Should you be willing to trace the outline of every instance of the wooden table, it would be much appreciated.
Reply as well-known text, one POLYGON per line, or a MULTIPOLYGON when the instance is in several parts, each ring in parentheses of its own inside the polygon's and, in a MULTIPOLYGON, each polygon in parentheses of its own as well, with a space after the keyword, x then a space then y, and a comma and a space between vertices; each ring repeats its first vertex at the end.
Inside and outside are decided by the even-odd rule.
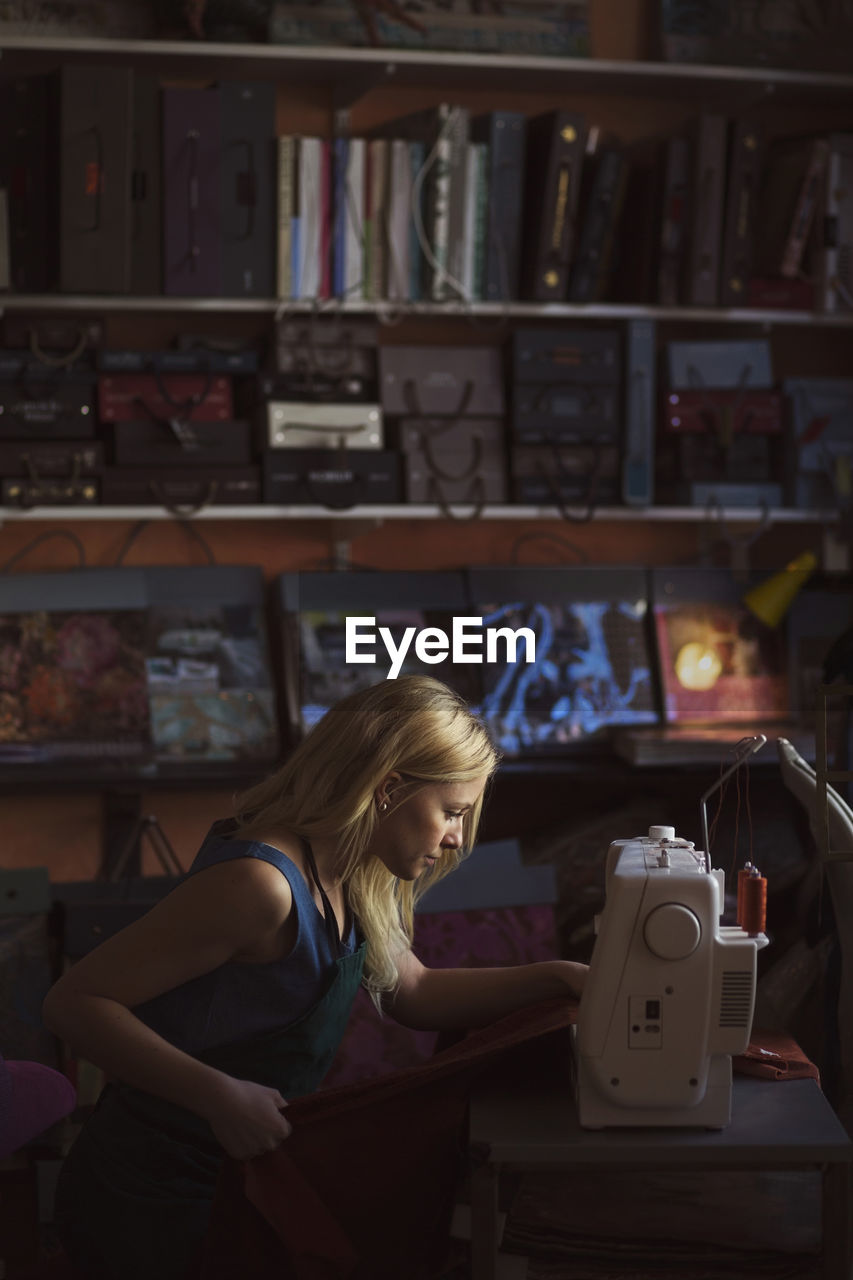
POLYGON ((822 1217, 823 1273, 827 1280, 851 1280, 852 1237, 853 1143, 814 1079, 774 1082, 736 1075, 734 1079, 731 1124, 722 1130, 679 1128, 630 1128, 585 1130, 580 1127, 569 1081, 549 1078, 494 1082, 486 1078, 476 1087, 471 1099, 470 1136, 472 1151, 471 1212, 472 1280, 494 1280, 497 1273, 498 1244, 497 1218, 499 1181, 502 1170, 569 1171, 613 1169, 726 1171, 750 1169, 810 1169, 822 1172, 822 1217))

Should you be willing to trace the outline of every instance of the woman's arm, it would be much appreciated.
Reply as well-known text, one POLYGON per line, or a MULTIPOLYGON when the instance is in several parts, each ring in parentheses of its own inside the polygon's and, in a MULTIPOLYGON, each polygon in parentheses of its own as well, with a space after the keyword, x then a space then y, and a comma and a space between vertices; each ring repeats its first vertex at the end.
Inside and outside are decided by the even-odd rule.
POLYGON ((239 859, 210 868, 187 880, 141 918, 74 964, 49 992, 42 1008, 46 1026, 111 1077, 173 1102, 207 1119, 226 1150, 241 1159, 271 1148, 288 1135, 289 1126, 279 1111, 286 1103, 275 1090, 229 1077, 170 1044, 133 1014, 133 1007, 215 968, 282 930, 292 907, 291 889, 279 871, 258 859, 239 859))
POLYGON ((588 966, 574 962, 557 960, 507 967, 432 969, 425 967, 410 950, 398 962, 400 985, 386 1005, 394 1019, 413 1029, 438 1030, 481 1027, 525 1006, 559 996, 580 996, 588 966))

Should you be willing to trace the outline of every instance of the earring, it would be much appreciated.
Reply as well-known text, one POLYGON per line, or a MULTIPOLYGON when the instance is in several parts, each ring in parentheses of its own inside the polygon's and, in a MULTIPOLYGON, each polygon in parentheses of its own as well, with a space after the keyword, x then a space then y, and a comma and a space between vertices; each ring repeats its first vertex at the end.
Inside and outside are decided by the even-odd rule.
POLYGON ((380 813, 385 813, 388 809, 388 805, 387 801, 383 801, 379 806, 380 813))

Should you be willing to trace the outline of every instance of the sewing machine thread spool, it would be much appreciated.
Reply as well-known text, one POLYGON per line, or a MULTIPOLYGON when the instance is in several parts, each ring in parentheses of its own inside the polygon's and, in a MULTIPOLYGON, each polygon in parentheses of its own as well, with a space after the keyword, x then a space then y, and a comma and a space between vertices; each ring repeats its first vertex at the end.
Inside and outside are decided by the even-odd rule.
POLYGON ((737 925, 743 927, 743 905, 744 895, 743 886, 748 879, 751 873, 755 868, 751 862, 747 862, 741 870, 739 870, 737 880, 737 897, 736 920, 737 925))
POLYGON ((753 867, 743 884, 743 917, 739 924, 750 937, 755 937, 764 932, 766 923, 766 907, 767 881, 765 877, 761 876, 757 868, 753 867))

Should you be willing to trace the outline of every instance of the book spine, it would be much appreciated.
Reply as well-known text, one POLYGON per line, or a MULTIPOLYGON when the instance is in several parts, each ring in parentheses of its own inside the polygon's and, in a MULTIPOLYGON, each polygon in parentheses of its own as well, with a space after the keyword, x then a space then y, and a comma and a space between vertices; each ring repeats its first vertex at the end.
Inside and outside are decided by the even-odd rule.
POLYGON ((374 155, 372 140, 368 139, 365 144, 362 204, 363 211, 362 220, 362 266, 363 296, 365 300, 372 300, 371 283, 372 277, 373 231, 372 202, 374 155))
POLYGON ((275 136, 275 89, 272 83, 220 80, 218 87, 220 98, 220 180, 219 203, 220 233, 220 277, 223 296, 269 297, 275 288, 275 212, 273 152, 272 140, 275 136))
POLYGON ((410 242, 412 181, 409 144, 407 140, 393 139, 390 144, 390 167, 388 177, 388 227, 387 250, 387 296, 389 300, 408 300, 410 268, 409 262, 410 242))
POLYGON ((410 166, 412 184, 411 199, 410 247, 409 264, 410 269, 409 286, 409 298, 412 302, 421 300, 424 269, 424 256, 418 229, 419 224, 424 226, 424 208, 423 189, 419 177, 424 165, 426 149, 422 140, 414 140, 409 142, 410 166), (419 202, 417 212, 415 206, 416 198, 419 202))
MULTIPOLYGON (((159 77, 134 73, 133 81, 131 187, 131 294, 142 295, 156 292, 162 277, 162 130, 159 77)), ((267 292, 274 287, 271 280, 267 292)))
POLYGON ((299 189, 298 202, 300 229, 298 239, 297 257, 299 269, 296 277, 297 287, 296 297, 309 300, 317 297, 320 285, 321 211, 321 139, 314 137, 300 137, 298 152, 299 189))
POLYGON ((480 143, 477 150, 474 236, 472 296, 476 301, 484 298, 488 226, 490 146, 486 143, 480 143))
POLYGON ((292 241, 294 201, 294 161, 295 139, 288 135, 277 138, 277 297, 290 298, 293 294, 293 258, 292 241))
POLYGON ((830 152, 827 164, 826 186, 825 221, 823 232, 823 260, 821 264, 821 302, 826 311, 853 311, 853 132, 830 134, 829 139, 830 152))
POLYGON ((332 270, 331 289, 333 297, 342 298, 345 293, 346 215, 346 186, 349 140, 345 137, 336 137, 333 142, 332 168, 333 172, 332 180, 334 193, 332 215, 332 270))
POLYGON ((484 118, 479 139, 486 142, 489 149, 486 187, 488 192, 487 225, 482 297, 487 300, 509 300, 519 297, 522 222, 525 185, 525 159, 526 119, 520 112, 494 111, 484 118))
POLYGON ((331 145, 328 140, 321 140, 319 151, 319 163, 320 167, 319 180, 320 204, 318 287, 317 296, 321 298, 331 297, 332 247, 332 188, 331 145))
POLYGON ((782 277, 795 278, 799 272, 806 244, 813 224, 820 199, 824 176, 829 154, 829 144, 826 138, 816 138, 810 152, 808 164, 798 196, 794 215, 783 252, 781 271, 782 277))
POLYGON ((344 200, 345 205, 344 226, 344 265, 343 292, 348 299, 361 300, 365 299, 364 254, 365 160, 366 143, 364 137, 349 138, 346 169, 344 200))
POLYGON ((661 224, 660 259, 658 278, 658 300, 661 305, 677 306, 681 299, 689 200, 689 167, 690 145, 686 137, 673 137, 667 142, 664 187, 664 199, 661 224))
POLYGON ((724 178, 725 172, 725 140, 726 122, 723 116, 711 113, 702 113, 697 124, 691 227, 687 300, 691 305, 714 306, 718 303, 724 178))
POLYGON ((476 221, 478 209, 477 196, 481 149, 483 144, 468 143, 466 150, 464 176, 464 216, 462 238, 462 269, 460 278, 465 299, 473 299, 475 295, 475 249, 476 221))
MULTIPOLYGON (((60 291, 67 292, 129 293, 131 280, 131 177, 133 94, 133 71, 120 65, 65 66, 61 67, 60 156, 60 291)), ((220 115, 218 90, 165 90, 164 140, 169 139, 170 180, 164 196, 164 224, 170 249, 165 293, 221 296, 221 227, 217 216, 220 206, 220 115), (199 164, 193 170, 186 145, 181 153, 181 131, 197 130, 199 164), (194 193, 199 192, 199 208, 209 212, 208 220, 194 218, 194 193), (187 198, 183 175, 192 186, 193 198, 187 198), (190 241, 192 253, 184 251, 190 241)))
POLYGON ((466 296, 462 280, 465 268, 466 172, 470 125, 470 113, 466 108, 454 107, 450 130, 450 180, 449 184, 447 277, 441 290, 441 296, 444 300, 466 296))
POLYGON ((389 145, 387 139, 370 139, 368 146, 370 160, 369 167, 368 196, 370 204, 369 217, 366 222, 369 227, 368 237, 370 244, 370 262, 367 277, 368 299, 379 300, 385 297, 385 278, 387 254, 387 189, 389 145))
POLYGON ((7 191, 4 186, 0 191, 0 289, 10 289, 11 283, 8 201, 7 191))
POLYGON ((593 301, 603 301, 608 297, 617 253, 617 230, 622 214, 627 188, 629 172, 628 162, 624 156, 620 156, 616 174, 610 209, 610 217, 606 227, 602 245, 598 274, 593 297, 593 301))
POLYGON ((730 149, 720 286, 720 303, 725 306, 747 305, 748 288, 752 270, 761 156, 761 140, 756 125, 743 121, 737 121, 732 128, 730 149))
POLYGON ((450 134, 452 128, 451 107, 444 105, 438 108, 439 133, 433 145, 427 197, 427 216, 426 233, 433 260, 428 266, 429 298, 434 301, 444 300, 449 263, 450 201, 451 168, 453 144, 450 134))
POLYGON ((588 302, 600 300, 606 289, 616 223, 620 214, 627 173, 627 163, 622 153, 613 149, 607 149, 600 153, 587 207, 583 212, 583 221, 576 257, 571 271, 568 296, 572 302, 588 302))
POLYGON ((538 146, 528 150, 527 180, 525 196, 530 212, 529 224, 533 239, 534 252, 528 261, 524 293, 532 301, 562 301, 566 295, 574 240, 580 179, 584 155, 585 123, 581 117, 565 112, 555 112, 538 146), (538 188, 543 190, 541 200, 534 198, 538 188))

